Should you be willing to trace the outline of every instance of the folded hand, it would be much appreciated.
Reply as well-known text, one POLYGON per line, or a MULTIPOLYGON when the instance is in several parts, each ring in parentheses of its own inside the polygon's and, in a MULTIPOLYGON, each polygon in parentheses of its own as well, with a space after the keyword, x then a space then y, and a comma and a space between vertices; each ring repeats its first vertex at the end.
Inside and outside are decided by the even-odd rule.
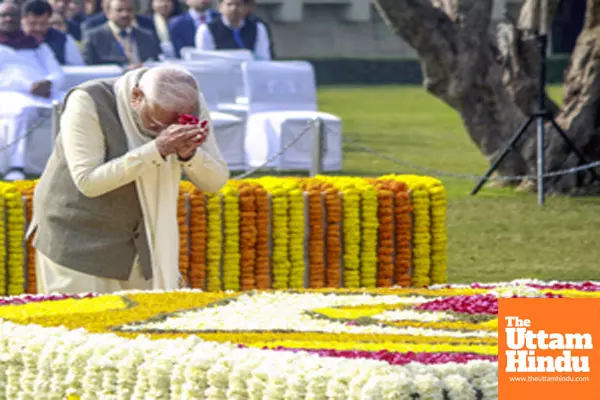
POLYGON ((42 81, 38 81, 33 83, 30 89, 30 93, 33 95, 40 96, 40 97, 49 98, 51 95, 51 90, 52 84, 50 81, 44 80, 42 81))
POLYGON ((172 154, 176 154, 183 159, 188 159, 193 155, 197 147, 201 145, 205 140, 208 133, 208 125, 177 125, 170 126, 160 133, 155 140, 158 149, 160 153, 164 158, 172 154))

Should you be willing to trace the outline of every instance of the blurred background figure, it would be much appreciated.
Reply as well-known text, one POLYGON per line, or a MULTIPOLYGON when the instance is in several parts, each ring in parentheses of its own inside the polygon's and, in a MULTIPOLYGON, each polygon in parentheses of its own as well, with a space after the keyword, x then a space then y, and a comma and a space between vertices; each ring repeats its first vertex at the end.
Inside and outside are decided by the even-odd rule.
MULTIPOLYGON (((101 8, 100 12, 88 17, 82 24, 81 28, 82 30, 82 34, 85 34, 91 30, 104 24, 108 21, 107 15, 108 3, 112 0, 102 0, 101 8)), ((145 15, 135 15, 133 12, 131 16, 132 20, 132 26, 147 30, 151 32, 157 42, 159 41, 155 26, 152 18, 145 15)))
POLYGON ((213 9, 213 0, 187 0, 188 11, 171 19, 169 27, 171 41, 174 47, 176 56, 180 59, 180 52, 183 47, 194 47, 196 33, 199 27, 209 23, 219 18, 219 13, 213 9))
POLYGON ((134 10, 134 0, 108 0, 106 9, 108 18, 107 22, 85 33, 83 48, 83 57, 87 65, 108 64, 119 64, 131 69, 137 68, 143 63, 150 60, 158 61, 161 52, 158 40, 151 32, 133 24, 134 10))
POLYGON ((80 23, 74 21, 66 15, 73 0, 48 0, 51 6, 53 11, 60 14, 64 17, 67 22, 68 29, 68 33, 77 41, 81 41, 81 32, 80 23))
POLYGON ((170 38, 168 23, 169 19, 172 17, 173 11, 173 0, 152 0, 153 14, 153 20, 156 27, 157 33, 159 39, 162 52, 166 58, 175 58, 175 53, 173 45, 170 38))
POLYGON ((256 6, 256 0, 243 0, 244 6, 245 19, 253 22, 262 24, 266 29, 268 36, 270 48, 270 59, 274 59, 275 57, 274 49, 273 38, 271 30, 269 26, 265 21, 255 14, 256 6))
POLYGON ((83 5, 84 21, 82 21, 82 23, 88 18, 99 13, 103 13, 102 6, 102 0, 83 0, 83 5))
MULTIPOLYGON (((56 58, 61 65, 84 65, 83 59, 77 44, 71 35, 51 27, 50 20, 53 13, 52 8, 48 2, 44 0, 28 0, 23 7, 23 14, 21 20, 23 31, 28 35, 36 37, 40 42, 44 42, 50 47, 56 58)), ((62 14, 54 13, 58 15, 62 14)))
POLYGON ((221 17, 215 19, 209 23, 200 26, 196 34, 195 42, 197 49, 205 50, 247 49, 253 52, 255 59, 260 60, 270 60, 271 56, 269 35, 264 24, 251 19, 246 19, 247 14, 247 10, 242 0, 220 0, 219 9, 221 17))
MULTIPOLYGON (((155 13, 154 9, 153 0, 136 0, 136 9, 138 14, 151 16, 155 13)), ((170 0, 171 5, 172 9, 171 16, 181 15, 185 10, 179 0, 170 0)))
POLYGON ((72 0, 69 4, 65 12, 65 16, 68 20, 72 21, 80 26, 83 21, 84 21, 86 17, 83 5, 81 0, 72 0))
POLYGON ((50 26, 51 27, 59 31, 64 33, 68 33, 68 27, 65 18, 61 15, 57 13, 53 13, 50 18, 49 22, 50 26))
POLYGON ((4 180, 15 180, 24 179, 25 155, 28 132, 30 127, 38 116, 39 107, 51 108, 51 99, 61 100, 63 96, 60 90, 64 77, 60 66, 49 46, 33 36, 25 34, 21 29, 20 21, 21 17, 19 8, 11 3, 1 3, 0 8, 0 77, 0 113, 3 131, 7 132, 4 140, 9 144, 6 148, 9 155, 4 173, 4 180))

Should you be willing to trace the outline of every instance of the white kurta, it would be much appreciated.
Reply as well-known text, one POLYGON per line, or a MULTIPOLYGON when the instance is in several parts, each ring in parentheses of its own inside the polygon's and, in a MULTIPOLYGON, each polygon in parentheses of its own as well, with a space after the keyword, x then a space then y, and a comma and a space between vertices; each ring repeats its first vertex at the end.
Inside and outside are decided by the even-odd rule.
POLYGON ((61 67, 51 50, 46 44, 42 44, 36 49, 15 50, 7 46, 0 45, 0 107, 0 143, 4 149, 1 165, 3 170, 10 168, 24 168, 26 145, 29 129, 43 123, 49 126, 51 121, 39 121, 39 109, 44 108, 51 109, 52 100, 62 100, 64 94, 61 89, 64 77, 61 67), (47 99, 29 94, 33 82, 47 80, 52 81, 52 97, 47 99))
MULTIPOLYGON (((104 137, 94 102, 90 95, 81 90, 75 90, 69 97, 68 105, 62 115, 60 123, 62 143, 70 174, 76 187, 87 197, 96 197, 130 183, 150 169, 154 169, 165 162, 160 155, 154 141, 131 150, 121 157, 105 163, 105 144, 104 137)), ((126 281, 102 278, 81 273, 59 265, 36 250, 36 273, 39 293, 81 293, 86 292, 109 293, 121 290, 144 290, 152 288, 152 281, 144 281, 139 263, 136 257, 130 279, 126 281)), ((229 176, 227 165, 218 148, 211 123, 210 132, 205 143, 199 148, 193 158, 186 162, 181 162, 181 166, 192 183, 202 190, 211 192, 218 191, 226 181, 229 176)), ((210 114, 202 96, 200 120, 210 120, 210 114)), ((175 259, 179 249, 171 237, 164 237, 164 242, 174 244, 170 249, 175 259)), ((28 236, 37 224, 35 212, 28 236)), ((160 236, 162 232, 155 232, 155 236, 160 236)))

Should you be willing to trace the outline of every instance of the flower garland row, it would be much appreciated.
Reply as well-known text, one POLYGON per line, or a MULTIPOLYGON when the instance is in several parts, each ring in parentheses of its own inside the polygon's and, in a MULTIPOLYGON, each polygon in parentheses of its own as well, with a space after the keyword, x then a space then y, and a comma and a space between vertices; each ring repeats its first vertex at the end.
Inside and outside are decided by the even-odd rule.
MULTIPOLYGON (((291 178, 267 177, 230 182, 216 194, 203 193, 188 182, 182 182, 178 199, 179 247, 179 270, 189 287, 211 291, 230 290, 343 287, 347 288, 405 286, 422 286, 446 282, 446 204, 444 188, 439 180, 428 177, 409 175, 391 175, 378 178, 316 176, 312 178, 291 178)), ((7 253, 4 258, 0 253, 0 294, 36 293, 35 252, 30 242, 23 244, 23 233, 30 215, 35 181, 21 181, 13 183, 4 183, 0 190, 0 197, 4 199, 6 217, 0 221, 0 238, 5 238, 6 246, 0 246, 0 252, 7 253)))

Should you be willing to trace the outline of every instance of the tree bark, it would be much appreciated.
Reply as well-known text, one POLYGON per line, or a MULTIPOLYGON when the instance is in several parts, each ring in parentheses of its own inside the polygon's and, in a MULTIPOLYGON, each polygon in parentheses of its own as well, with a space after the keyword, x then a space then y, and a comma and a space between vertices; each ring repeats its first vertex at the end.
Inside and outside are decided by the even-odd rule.
MULTIPOLYGON (((540 61, 539 42, 535 39, 540 27, 541 0, 525 0, 518 21, 491 22, 492 0, 373 0, 376 8, 393 31, 413 47, 419 55, 426 89, 452 107, 460 114, 467 132, 486 158, 491 162, 497 158, 523 122, 537 110, 536 95, 539 87, 540 61)), ((555 115, 557 122, 589 160, 600 160, 600 0, 587 0, 586 24, 580 35, 565 76, 563 107, 559 107, 545 95, 546 109, 555 115)), ((516 145, 496 170, 500 175, 517 176, 536 173, 536 125, 534 121, 516 145)), ((545 153, 547 166, 546 172, 582 164, 550 123, 546 123, 545 153)), ((552 193, 575 193, 590 185, 592 180, 589 171, 546 179, 546 189, 552 193)), ((550 23, 560 0, 549 0, 547 24, 549 29, 550 23)), ((531 181, 521 182, 523 188, 535 188, 531 181)))

